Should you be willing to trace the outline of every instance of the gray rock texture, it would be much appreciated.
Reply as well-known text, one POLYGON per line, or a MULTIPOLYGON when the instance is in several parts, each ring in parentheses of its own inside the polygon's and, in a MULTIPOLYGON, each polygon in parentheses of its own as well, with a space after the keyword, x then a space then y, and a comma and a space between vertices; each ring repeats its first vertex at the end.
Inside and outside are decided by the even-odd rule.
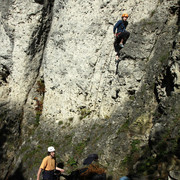
POLYGON ((80 167, 83 159, 90 153, 99 153, 100 161, 108 170, 107 174, 117 180, 121 175, 133 174, 139 175, 139 179, 146 177, 150 179, 167 178, 169 174, 180 171, 179 166, 180 155, 178 151, 180 144, 180 134, 179 130, 180 124, 180 73, 179 50, 180 45, 179 22, 179 8, 180 2, 176 0, 151 0, 93 0, 50 0, 0 0, 0 111, 0 158, 2 159, 0 169, 0 179, 35 179, 37 171, 48 146, 53 145, 60 153, 56 160, 65 162, 65 168, 67 173, 71 170, 80 167), (129 14, 127 30, 131 33, 130 37, 125 46, 121 51, 119 63, 115 61, 113 26, 121 17, 124 12, 129 14), (71 166, 75 161, 79 163, 75 168, 71 166))

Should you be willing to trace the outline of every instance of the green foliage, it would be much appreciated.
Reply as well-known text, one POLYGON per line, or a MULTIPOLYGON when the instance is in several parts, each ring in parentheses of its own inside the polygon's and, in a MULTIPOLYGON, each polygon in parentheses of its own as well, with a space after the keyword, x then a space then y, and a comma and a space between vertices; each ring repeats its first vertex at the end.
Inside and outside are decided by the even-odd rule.
POLYGON ((67 162, 67 165, 74 166, 75 165, 76 167, 76 163, 77 163, 75 159, 73 158, 75 157, 70 157, 67 162))
POLYGON ((58 124, 58 125, 62 125, 63 123, 63 121, 59 121, 58 124))
POLYGON ((109 119, 110 117, 111 116, 105 115, 104 119, 109 119))
MULTIPOLYGON (((180 121, 180 115, 177 115, 173 120, 174 124, 178 124, 180 121)), ((175 113, 175 110, 174 111, 175 113)))
POLYGON ((84 109, 80 109, 80 120, 84 119, 85 118, 91 114, 91 113, 90 109, 82 108, 84 109))
POLYGON ((75 151, 77 155, 81 155, 87 145, 90 140, 90 138, 88 138, 88 139, 79 143, 75 146, 75 151))
POLYGON ((131 155, 127 155, 121 162, 121 165, 124 166, 131 162, 132 160, 132 156, 131 155))
POLYGON ((72 121, 73 121, 74 117, 71 117, 67 120, 72 121))
POLYGON ((151 18, 154 14, 155 14, 156 10, 153 10, 150 15, 151 18))
POLYGON ((35 124, 36 128, 39 124, 41 113, 42 112, 36 112, 35 124))
POLYGON ((21 149, 21 153, 23 153, 27 151, 30 147, 31 146, 25 145, 27 146, 23 146, 21 149))
POLYGON ((64 139, 67 141, 72 141, 73 134, 69 134, 65 136, 64 139))
POLYGON ((157 159, 151 156, 148 156, 145 160, 145 161, 140 163, 137 167, 137 173, 140 174, 153 174, 157 167, 156 165, 158 161, 157 160, 157 159))
MULTIPOLYGON (((32 159, 34 157, 38 157, 40 155, 41 151, 41 147, 39 146, 37 146, 37 147, 33 149, 29 149, 29 151, 27 151, 27 152, 23 157, 23 161, 27 161, 28 159, 32 159)), ((28 149, 28 146, 27 147, 28 149)))
POLYGON ((87 142, 81 142, 80 144, 79 142, 75 148, 75 152, 76 150, 77 154, 80 154, 78 155, 82 154, 83 151, 87 144, 85 143, 87 142))
POLYGON ((73 170, 77 169, 77 162, 74 157, 70 157, 67 162, 66 164, 68 167, 67 173, 70 174, 73 170))
POLYGON ((139 149, 140 140, 133 140, 130 146, 131 146, 130 153, 128 153, 126 157, 121 161, 121 165, 122 167, 125 166, 131 166, 136 161, 139 156, 140 155, 136 155, 139 154, 140 148, 139 149))
MULTIPOLYGON (((141 162, 137 167, 137 174, 141 174, 144 173, 149 174, 153 174, 157 168, 159 164, 164 163, 162 162, 167 162, 171 156, 172 155, 176 154, 177 151, 179 151, 178 142, 179 137, 180 139, 180 135, 175 136, 177 137, 172 138, 171 136, 172 132, 170 127, 168 127, 168 128, 163 135, 159 136, 161 137, 161 141, 160 139, 155 146, 156 149, 158 150, 156 156, 152 157, 154 156, 147 155, 145 159, 141 161, 141 162)), ((149 147, 147 147, 148 151, 147 152, 149 151, 149 147)), ((139 150, 137 149, 136 149, 137 151, 139 150)), ((172 126, 174 127, 173 124, 172 126)), ((135 142, 134 144, 136 144, 135 142)), ((145 152, 144 154, 146 154, 145 152)))
POLYGON ((63 139, 63 143, 64 147, 67 147, 72 145, 72 139, 74 135, 74 133, 69 133, 71 134, 66 134, 63 139))
POLYGON ((136 96, 133 95, 129 96, 129 99, 132 101, 136 100, 135 99, 135 97, 136 96))
POLYGON ((51 146, 58 147, 59 145, 59 144, 52 140, 53 141, 49 142, 49 146, 51 146))
POLYGON ((70 125, 69 121, 68 123, 67 121, 65 124, 66 127, 69 127, 70 125))
POLYGON ((140 140, 133 140, 131 144, 131 153, 133 153, 139 151, 139 149, 138 145, 140 144, 140 140))
POLYGON ((24 146, 21 150, 21 155, 23 152, 23 157, 22 161, 25 162, 26 162, 27 165, 29 170, 31 170, 35 168, 36 169, 41 165, 39 164, 43 161, 41 160, 47 155, 44 153, 42 153, 42 148, 39 144, 37 147, 33 146, 35 147, 30 147, 30 146, 26 144, 25 147, 24 146))

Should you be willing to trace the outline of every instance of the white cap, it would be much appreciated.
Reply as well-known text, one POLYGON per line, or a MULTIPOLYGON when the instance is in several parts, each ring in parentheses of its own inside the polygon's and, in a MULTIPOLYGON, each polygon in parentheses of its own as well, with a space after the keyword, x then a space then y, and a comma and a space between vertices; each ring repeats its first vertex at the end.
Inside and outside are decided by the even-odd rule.
POLYGON ((55 150, 56 149, 52 146, 51 146, 49 147, 48 148, 48 152, 54 152, 55 150))

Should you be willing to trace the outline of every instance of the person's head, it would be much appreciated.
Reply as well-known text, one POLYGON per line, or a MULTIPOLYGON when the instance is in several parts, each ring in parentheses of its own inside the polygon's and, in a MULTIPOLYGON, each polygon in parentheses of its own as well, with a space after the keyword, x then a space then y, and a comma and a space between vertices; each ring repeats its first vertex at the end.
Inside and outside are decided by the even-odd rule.
POLYGON ((128 14, 126 13, 125 12, 122 16, 122 20, 125 21, 127 21, 128 17, 128 14))
POLYGON ((53 159, 55 156, 55 148, 53 146, 49 146, 51 147, 48 147, 48 155, 50 155, 53 159))
POLYGON ((130 180, 130 178, 126 176, 124 176, 119 179, 121 180, 130 180))

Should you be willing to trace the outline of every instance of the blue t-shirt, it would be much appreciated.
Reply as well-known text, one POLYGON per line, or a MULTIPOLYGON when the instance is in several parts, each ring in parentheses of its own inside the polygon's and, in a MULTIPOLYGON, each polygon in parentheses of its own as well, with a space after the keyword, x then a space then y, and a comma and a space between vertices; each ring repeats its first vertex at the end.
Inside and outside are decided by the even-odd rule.
POLYGON ((115 25, 113 29, 113 33, 115 34, 117 28, 117 33, 121 32, 125 32, 126 26, 127 28, 128 22, 127 21, 119 20, 115 25))

